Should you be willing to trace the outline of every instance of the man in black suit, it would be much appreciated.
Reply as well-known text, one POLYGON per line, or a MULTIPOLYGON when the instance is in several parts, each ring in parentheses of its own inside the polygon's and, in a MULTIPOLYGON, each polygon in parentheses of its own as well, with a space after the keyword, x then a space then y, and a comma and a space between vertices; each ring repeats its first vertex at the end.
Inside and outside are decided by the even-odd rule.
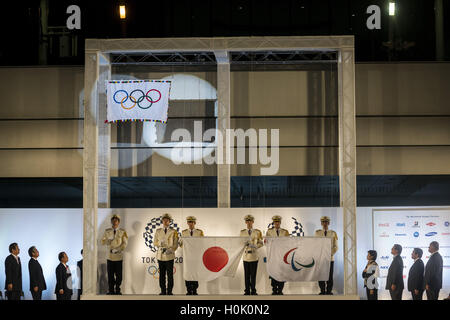
MULTIPOLYGON (((80 300, 80 298, 82 294, 82 290, 83 274, 83 259, 82 259, 78 261, 77 262, 77 267, 79 283, 77 300, 80 300)), ((83 250, 81 250, 81 254, 83 257, 83 250)))
POLYGON ((9 245, 9 252, 11 253, 5 260, 5 271, 6 275, 5 288, 7 290, 6 295, 9 300, 20 300, 20 296, 22 295, 22 279, 21 262, 18 256, 20 252, 19 247, 17 243, 13 243, 9 245))
POLYGON ((69 260, 67 255, 65 252, 61 252, 57 255, 60 262, 56 269, 56 280, 57 280, 55 289, 55 293, 58 300, 71 300, 72 292, 73 294, 72 287, 72 283, 71 272, 67 264, 66 264, 69 260))
POLYGON ((45 280, 42 268, 40 264, 37 259, 39 256, 39 252, 35 246, 31 246, 28 251, 30 258, 28 265, 29 272, 30 278, 30 289, 32 296, 33 300, 42 300, 42 291, 47 289, 45 280))
POLYGON ((386 283, 386 289, 389 290, 392 300, 402 300, 402 293, 404 288, 403 275, 403 261, 400 255, 402 251, 402 246, 398 244, 394 244, 393 249, 392 247, 391 252, 394 257, 392 262, 389 268, 386 283))
POLYGON ((428 251, 432 254, 431 255, 426 265, 424 278, 427 300, 438 300, 439 292, 442 287, 443 264, 443 260, 441 256, 438 251, 439 249, 439 244, 436 240, 430 243, 428 251))
POLYGON ((423 261, 421 259, 423 253, 422 249, 418 248, 414 248, 410 258, 414 259, 414 263, 411 267, 409 271, 408 280, 408 291, 410 291, 412 295, 412 300, 422 300, 423 293, 424 265, 423 261))

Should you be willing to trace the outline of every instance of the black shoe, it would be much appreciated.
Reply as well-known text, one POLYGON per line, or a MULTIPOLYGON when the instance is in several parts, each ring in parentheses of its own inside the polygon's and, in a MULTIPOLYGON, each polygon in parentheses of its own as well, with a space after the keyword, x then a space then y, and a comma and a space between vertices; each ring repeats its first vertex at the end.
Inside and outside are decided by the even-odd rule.
POLYGON ((278 293, 274 291, 273 290, 272 295, 278 295, 278 293))
POLYGON ((278 295, 284 295, 282 291, 280 291, 279 290, 278 295))
POLYGON ((193 291, 192 295, 198 295, 197 291, 193 291))
POLYGON ((168 292, 167 295, 173 295, 173 293, 172 292, 168 292))
POLYGON ((108 292, 107 295, 114 295, 116 293, 112 292, 108 292))
POLYGON ((319 295, 325 295, 327 293, 323 292, 320 292, 319 295))
POLYGON ((251 295, 259 295, 255 292, 257 291, 253 292, 252 291, 251 295))
POLYGON ((250 293, 248 292, 244 292, 244 295, 250 295, 250 293))
POLYGON ((159 296, 160 295, 166 295, 166 293, 164 292, 160 292, 159 296))
POLYGON ((331 292, 327 292, 326 295, 333 295, 333 293, 331 292))

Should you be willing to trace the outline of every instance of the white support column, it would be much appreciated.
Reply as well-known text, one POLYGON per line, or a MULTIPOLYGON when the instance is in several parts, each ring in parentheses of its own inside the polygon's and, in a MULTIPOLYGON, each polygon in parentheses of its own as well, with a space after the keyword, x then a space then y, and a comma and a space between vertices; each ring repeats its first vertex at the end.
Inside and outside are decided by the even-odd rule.
POLYGON ((109 123, 104 123, 107 119, 107 111, 106 106, 107 102, 105 81, 111 79, 111 67, 109 58, 109 54, 100 54, 99 77, 97 85, 98 94, 99 98, 97 123, 99 132, 98 141, 98 208, 110 208, 110 163, 111 153, 110 149, 111 141, 111 127, 109 123))
POLYGON ((344 249, 344 295, 357 295, 357 270, 356 247, 356 136, 355 113, 355 94, 354 61, 354 47, 342 47, 339 52, 338 70, 339 78, 339 160, 340 207, 341 205, 343 213, 343 229, 344 233, 343 237, 344 249))
POLYGON ((99 77, 99 61, 100 55, 98 50, 85 50, 84 90, 85 94, 84 101, 84 131, 83 172, 83 296, 87 297, 96 294, 97 276, 97 223, 98 201, 98 100, 97 82, 99 77))
POLYGON ((221 147, 223 164, 217 164, 217 202, 219 208, 229 208, 231 204, 230 197, 230 165, 227 161, 227 156, 229 153, 229 146, 226 142, 226 133, 230 126, 230 65, 228 52, 224 51, 216 51, 215 54, 217 62, 217 80, 218 118, 218 129, 222 134, 224 144, 219 143, 217 147, 216 158, 221 147))

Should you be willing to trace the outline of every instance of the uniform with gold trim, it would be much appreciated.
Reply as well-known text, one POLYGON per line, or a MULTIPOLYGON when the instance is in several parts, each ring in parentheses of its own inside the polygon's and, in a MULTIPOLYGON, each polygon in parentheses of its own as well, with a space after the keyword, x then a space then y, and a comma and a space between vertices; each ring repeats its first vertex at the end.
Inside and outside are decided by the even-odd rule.
MULTIPOLYGON (((244 250, 243 260, 244 266, 245 288, 244 295, 256 295, 256 279, 257 269, 259 257, 257 253, 257 249, 261 248, 263 244, 262 232, 259 230, 254 228, 250 229, 247 228, 240 231, 240 237, 249 237, 248 242, 244 250)), ((254 217, 252 215, 248 215, 243 219, 246 221, 254 221, 254 217)))
MULTIPOLYGON (((277 228, 273 227, 268 229, 266 233, 266 237, 289 237, 290 235, 289 231, 280 227, 281 228, 277 228)), ((272 295, 283 295, 284 282, 278 281, 275 279, 269 276, 269 278, 271 281, 272 291, 272 295)), ((282 219, 280 215, 276 215, 272 217, 272 221, 275 223, 276 222, 280 222, 280 224, 282 219)))
MULTIPOLYGON (((320 229, 315 231, 315 237, 326 237, 331 239, 331 257, 329 277, 328 281, 319 281, 319 286, 321 291, 320 294, 323 295, 323 294, 330 295, 332 294, 333 282, 334 260, 334 255, 338 249, 338 240, 337 233, 333 230, 329 229, 325 231, 324 229, 320 229)), ((324 216, 320 218, 321 222, 330 222, 330 217, 324 216)))
MULTIPOLYGON (((204 237, 204 233, 201 229, 193 228, 192 230, 188 228, 182 231, 182 238, 181 238, 180 243, 180 247, 184 246, 183 245, 183 238, 192 237, 204 237)), ((197 295, 198 283, 198 281, 185 281, 185 283, 187 291, 186 295, 197 295)), ((192 222, 196 223, 196 217, 192 216, 188 216, 186 219, 188 223, 192 222)))
MULTIPOLYGON (((123 260, 123 253, 128 243, 128 236, 125 230, 121 228, 113 229, 115 228, 109 228, 105 230, 101 240, 102 245, 106 245, 108 250, 107 261, 108 284, 109 288, 109 294, 120 294, 120 287, 122 282, 123 260)), ((118 219, 120 224, 120 217, 117 215, 113 215, 111 219, 111 223, 114 219, 118 219)))
MULTIPOLYGON (((172 296, 173 282, 173 268, 175 256, 175 252, 178 247, 179 239, 178 232, 170 226, 166 228, 164 227, 156 229, 154 240, 154 245, 158 248, 157 255, 158 264, 159 264, 160 274, 159 283, 160 281, 161 294, 163 295, 167 294, 172 296), (167 276, 167 287, 166 284, 166 274, 167 276)), ((166 213, 162 217, 162 219, 166 218, 171 221, 172 219, 170 215, 166 213)))

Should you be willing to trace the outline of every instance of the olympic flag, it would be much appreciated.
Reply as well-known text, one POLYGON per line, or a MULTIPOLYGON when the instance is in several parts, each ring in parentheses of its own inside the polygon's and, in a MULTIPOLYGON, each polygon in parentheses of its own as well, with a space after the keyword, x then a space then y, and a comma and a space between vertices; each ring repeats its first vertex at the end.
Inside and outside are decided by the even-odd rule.
POLYGON ((249 239, 246 237, 187 237, 182 239, 183 251, 183 260, 184 268, 183 273, 185 281, 211 281, 223 276, 234 277, 244 250, 245 244, 249 239))
POLYGON ((267 253, 267 272, 272 278, 278 281, 324 281, 328 280, 330 267, 331 255, 331 238, 319 237, 284 237, 278 238, 266 237, 267 253))
POLYGON ((107 94, 107 122, 130 120, 141 120, 156 121, 164 123, 167 122, 168 112, 168 105, 171 83, 170 81, 150 80, 106 80, 107 94))

